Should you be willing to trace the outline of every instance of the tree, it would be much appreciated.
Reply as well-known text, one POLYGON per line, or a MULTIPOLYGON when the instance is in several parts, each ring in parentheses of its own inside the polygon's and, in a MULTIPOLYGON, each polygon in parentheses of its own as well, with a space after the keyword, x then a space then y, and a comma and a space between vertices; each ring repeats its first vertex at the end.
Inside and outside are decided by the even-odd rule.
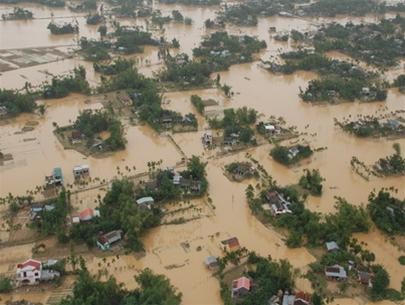
POLYGON ((388 272, 380 265, 374 265, 376 266, 372 266, 372 272, 373 270, 375 276, 372 289, 371 290, 371 295, 372 299, 377 300, 384 298, 387 288, 388 287, 390 282, 390 278, 388 272))
POLYGON ((12 289, 12 284, 10 279, 5 277, 1 277, 0 280, 0 293, 7 293, 11 291, 12 289))

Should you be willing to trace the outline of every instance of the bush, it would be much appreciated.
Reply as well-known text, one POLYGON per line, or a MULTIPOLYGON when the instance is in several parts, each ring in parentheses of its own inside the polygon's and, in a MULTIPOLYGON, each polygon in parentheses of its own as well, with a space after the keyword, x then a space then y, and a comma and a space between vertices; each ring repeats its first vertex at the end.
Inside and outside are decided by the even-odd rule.
POLYGON ((1 277, 0 280, 0 293, 7 293, 11 291, 12 289, 12 284, 10 279, 5 277, 1 277))

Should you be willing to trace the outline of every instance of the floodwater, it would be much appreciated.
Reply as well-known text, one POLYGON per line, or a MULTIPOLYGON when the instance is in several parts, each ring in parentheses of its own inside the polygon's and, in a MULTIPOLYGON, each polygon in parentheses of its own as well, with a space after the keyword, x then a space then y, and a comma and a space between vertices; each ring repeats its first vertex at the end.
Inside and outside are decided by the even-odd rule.
MULTIPOLYGON (((303 273, 314 259, 306 249, 287 249, 280 233, 261 224, 251 213, 246 203, 244 191, 249 182, 238 183, 230 182, 223 174, 223 168, 228 162, 245 160, 246 151, 220 158, 203 150, 200 138, 207 126, 206 122, 195 110, 190 102, 190 95, 197 94, 204 98, 212 98, 219 102, 219 108, 240 107, 245 106, 257 109, 263 119, 270 116, 283 117, 289 125, 295 125, 303 135, 300 139, 311 144, 313 148, 327 148, 314 154, 312 158, 293 168, 287 168, 273 161, 269 155, 271 144, 249 149, 249 153, 263 164, 270 175, 282 185, 297 183, 304 168, 318 168, 325 179, 324 194, 319 198, 308 197, 307 205, 311 210, 327 213, 334 212, 334 196, 340 196, 357 205, 366 203, 368 195, 373 189, 392 186, 398 188, 398 198, 405 198, 405 178, 373 178, 368 182, 353 172, 349 166, 352 155, 369 164, 393 152, 392 145, 395 141, 405 147, 405 139, 394 141, 356 138, 344 133, 334 125, 334 118, 352 117, 405 109, 405 97, 394 90, 390 90, 386 103, 350 103, 323 106, 304 104, 298 97, 299 87, 303 88, 317 75, 301 71, 288 76, 274 75, 260 68, 257 61, 250 64, 236 65, 221 73, 221 82, 231 86, 235 94, 230 100, 216 89, 173 92, 164 93, 164 107, 184 113, 195 113, 200 123, 198 132, 173 134, 172 138, 180 148, 181 153, 166 135, 159 135, 146 126, 132 126, 125 122, 127 149, 103 158, 86 157, 75 151, 64 149, 53 134, 53 123, 63 126, 72 123, 82 109, 99 109, 102 105, 93 99, 79 95, 72 95, 63 99, 43 101, 47 109, 45 116, 22 115, 0 126, 0 151, 14 155, 13 160, 0 167, 0 198, 10 193, 22 195, 44 183, 44 178, 54 167, 61 166, 68 185, 73 182, 72 167, 79 164, 90 164, 91 177, 109 180, 122 174, 131 175, 146 171, 148 161, 163 161, 162 166, 173 166, 182 158, 182 151, 186 156, 199 155, 208 161, 209 195, 215 208, 208 206, 204 209, 210 211, 199 219, 176 225, 161 226, 148 232, 144 238, 146 256, 139 258, 129 255, 116 259, 108 258, 106 263, 93 256, 85 256, 91 270, 95 272, 102 266, 109 262, 108 270, 129 288, 135 287, 133 276, 143 268, 148 267, 158 273, 165 274, 182 293, 184 304, 221 304, 218 281, 202 264, 207 255, 220 255, 219 241, 234 236, 239 238, 241 245, 264 256, 270 255, 276 259, 286 259, 303 273), (22 128, 32 121, 37 122, 33 130, 21 133, 22 128)), ((0 49, 42 47, 47 46, 73 48, 79 36, 98 37, 96 27, 86 26, 84 16, 79 16, 80 35, 53 36, 46 28, 49 19, 0 22, 0 49)), ((245 28, 227 26, 229 33, 256 35, 267 42, 268 46, 259 56, 266 60, 284 50, 291 50, 292 44, 276 42, 269 36, 268 27, 275 26, 279 32, 294 29, 305 31, 313 30, 318 23, 331 21, 346 22, 348 18, 298 19, 273 17, 260 19, 257 27, 245 28)), ((49 73, 56 75, 69 72, 74 66, 85 65, 88 79, 94 88, 99 82, 99 75, 92 69, 92 64, 76 58, 5 72, 0 75, 0 88, 21 88, 27 80, 35 86, 50 78, 49 73)), ((215 17, 215 8, 201 8, 172 5, 158 5, 165 16, 176 8, 194 21, 192 26, 172 23, 165 25, 162 31, 155 32, 155 36, 163 35, 169 40, 176 37, 181 43, 180 52, 192 53, 192 49, 198 45, 202 35, 210 33, 202 26, 205 19, 215 17)), ((398 289, 405 270, 398 265, 397 257, 400 253, 378 231, 358 236, 375 253, 377 262, 383 264, 391 275, 391 286, 398 289)), ((156 48, 146 47, 144 53, 130 56, 137 61, 140 72, 150 76, 162 67, 156 48)), ((63 9, 51 9, 35 5, 23 5, 34 12, 35 17, 49 18, 52 11, 58 22, 73 20, 72 15, 82 15, 63 9)), ((5 250, 0 249, 0 272, 6 272, 11 264, 29 257, 31 246, 12 247, 12 262, 3 254, 5 250)), ((74 206, 76 211, 96 206, 96 198, 106 190, 74 194, 74 206)), ((333 305, 364 304, 363 300, 336 299, 333 305)), ((143 20, 121 19, 122 24, 147 26, 143 20)), ((307 291, 312 290, 306 280, 298 279, 298 288, 307 291)), ((376 21, 375 15, 361 18, 349 18, 354 22, 376 21)), ((397 67, 394 73, 386 72, 388 78, 402 70, 397 67)), ((0 13, 12 7, 1 5, 0 13)), ((342 56, 338 54, 329 54, 332 58, 342 56)), ((389 301, 378 305, 392 305, 389 301)))

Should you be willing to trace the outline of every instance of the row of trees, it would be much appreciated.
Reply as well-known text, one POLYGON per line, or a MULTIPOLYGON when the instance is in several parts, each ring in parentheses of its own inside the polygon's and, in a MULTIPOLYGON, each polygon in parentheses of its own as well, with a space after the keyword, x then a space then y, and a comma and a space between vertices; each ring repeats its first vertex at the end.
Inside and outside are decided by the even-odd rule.
POLYGON ((15 90, 0 89, 0 108, 4 107, 5 111, 5 115, 14 116, 24 112, 32 112, 38 107, 35 100, 36 94, 32 93, 27 89, 26 92, 22 92, 15 90))

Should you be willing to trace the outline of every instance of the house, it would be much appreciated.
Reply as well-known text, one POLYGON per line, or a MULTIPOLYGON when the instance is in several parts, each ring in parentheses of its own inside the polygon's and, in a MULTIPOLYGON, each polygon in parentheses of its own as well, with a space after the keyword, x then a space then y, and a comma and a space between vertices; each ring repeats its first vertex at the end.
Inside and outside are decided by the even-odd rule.
POLYGON ((401 125, 401 124, 398 120, 390 119, 388 121, 387 119, 386 126, 389 128, 393 130, 398 129, 401 125))
POLYGON ((255 174, 255 170, 251 164, 252 163, 246 162, 238 162, 236 167, 235 168, 232 172, 233 175, 241 178, 253 176, 255 174))
POLYGON ((270 124, 265 124, 264 127, 267 134, 271 134, 275 133, 276 129, 276 127, 274 125, 270 124))
POLYGON ((284 199, 282 195, 275 191, 271 191, 273 192, 267 192, 265 195, 266 199, 270 205, 272 212, 275 216, 284 214, 288 213, 292 213, 292 211, 288 207, 292 204, 291 203, 284 199))
POLYGON ((89 175, 89 166, 87 165, 78 165, 73 168, 73 174, 75 179, 79 178, 83 176, 89 175))
POLYGON ((71 133, 71 140, 72 144, 74 144, 81 143, 82 139, 82 135, 80 131, 76 130, 73 130, 71 133))
POLYGON ((179 185, 182 178, 182 176, 180 174, 176 173, 175 173, 173 177, 173 184, 175 185, 179 185))
POLYGON ((232 296, 233 298, 238 297, 242 297, 249 293, 250 289, 251 289, 252 283, 250 279, 246 277, 241 277, 233 281, 232 282, 232 296))
POLYGON ((295 294, 290 294, 287 292, 285 292, 283 296, 283 298, 282 305, 307 305, 311 304, 311 295, 303 292, 299 292, 294 295, 295 294))
POLYGON ((31 206, 31 219, 32 221, 37 220, 41 218, 40 214, 44 211, 49 212, 55 209, 55 205, 53 204, 45 204, 47 205, 40 204, 36 204, 31 206))
POLYGON ((113 244, 121 240, 122 238, 122 231, 120 230, 115 230, 108 233, 102 235, 98 237, 96 243, 99 248, 104 251, 109 250, 113 244))
POLYGON ((191 193, 198 194, 201 190, 201 181, 197 180, 182 178, 180 181, 180 187, 187 193, 191 193))
POLYGON ((373 286, 374 276, 374 274, 372 273, 360 271, 358 273, 358 281, 362 284, 370 288, 374 287, 373 286))
POLYGON ((87 208, 85 209, 79 213, 78 217, 80 221, 80 222, 84 222, 92 220, 94 217, 99 216, 99 212, 98 210, 94 210, 90 208, 87 208))
POLYGON ((221 243, 222 247, 225 252, 230 252, 235 251, 239 249, 240 249, 240 245, 238 240, 236 237, 232 237, 232 238, 225 240, 221 241, 221 243))
POLYGON ((58 167, 53 169, 52 175, 48 176, 46 176, 46 181, 47 185, 51 186, 52 185, 62 185, 63 183, 63 178, 62 171, 60 167, 58 167))
POLYGON ((202 141, 204 146, 209 146, 213 144, 213 136, 211 131, 208 131, 203 134, 202 141))
POLYGON ((346 280, 347 278, 347 274, 345 268, 337 264, 335 265, 329 266, 325 268, 325 276, 330 280, 346 280))
POLYGON ((288 155, 289 159, 294 159, 300 152, 299 148, 295 146, 288 149, 288 155))
POLYGON ((4 106, 0 106, 0 117, 6 116, 8 113, 8 111, 6 107, 4 106))
POLYGON ((23 285, 34 285, 39 283, 41 278, 42 268, 42 263, 39 261, 33 259, 29 259, 24 262, 25 263, 19 264, 17 265, 16 278, 18 284, 23 285))
POLYGON ((216 257, 214 256, 208 256, 205 260, 204 262, 207 268, 212 269, 216 268, 218 265, 218 261, 216 257))
POLYGON ((149 210, 151 207, 154 203, 154 199, 151 197, 143 197, 138 199, 137 198, 136 202, 138 206, 147 207, 149 210))
POLYGON ((339 250, 340 249, 336 242, 334 241, 330 241, 332 242, 326 242, 326 248, 328 252, 335 252, 339 250))

